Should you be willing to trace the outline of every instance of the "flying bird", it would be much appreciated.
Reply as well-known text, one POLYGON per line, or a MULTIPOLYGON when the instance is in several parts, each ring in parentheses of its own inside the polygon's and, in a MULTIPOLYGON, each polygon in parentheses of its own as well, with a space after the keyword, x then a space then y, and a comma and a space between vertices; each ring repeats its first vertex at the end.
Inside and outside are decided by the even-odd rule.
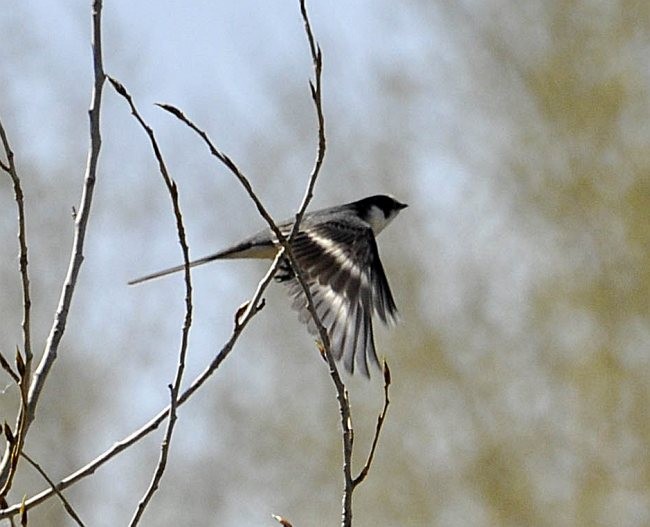
MULTIPOLYGON (((336 360, 342 360, 347 371, 354 373, 356 366, 366 377, 370 375, 368 361, 379 366, 373 335, 372 317, 376 314, 384 324, 396 321, 397 309, 379 256, 376 237, 397 215, 406 205, 387 195, 375 195, 354 202, 306 213, 291 246, 294 257, 302 272, 310 291, 316 311, 330 338, 332 354, 336 360)), ((224 250, 190 262, 190 268, 220 259, 256 258, 273 259, 281 246, 271 229, 265 229, 224 250)), ((286 285, 292 298, 292 308, 298 311, 300 320, 306 324, 310 333, 317 334, 317 328, 308 310, 306 296, 287 259, 283 257, 275 279, 286 285)), ((185 265, 179 265, 132 280, 130 286, 183 270, 185 265)), ((294 219, 277 224, 284 236, 290 235, 294 219)))

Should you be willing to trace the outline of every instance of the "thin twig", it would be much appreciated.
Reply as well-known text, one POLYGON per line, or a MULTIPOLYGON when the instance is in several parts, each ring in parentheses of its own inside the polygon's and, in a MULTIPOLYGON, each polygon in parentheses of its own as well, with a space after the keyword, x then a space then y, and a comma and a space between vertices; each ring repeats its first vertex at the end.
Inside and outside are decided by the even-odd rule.
POLYGON ((170 392, 170 402, 168 414, 169 415, 168 422, 161 445, 159 460, 149 485, 143 496, 140 500, 129 524, 130 526, 134 526, 138 524, 153 496, 159 487, 163 475, 166 467, 172 434, 177 418, 176 412, 178 403, 177 396, 177 392, 172 384, 168 384, 170 392))
POLYGON ((0 367, 5 370, 14 382, 18 385, 20 384, 20 379, 17 373, 13 369, 7 360, 0 351, 0 367))
POLYGON ((34 381, 30 389, 28 404, 28 417, 31 422, 34 418, 39 398, 49 372, 57 357, 58 348, 64 333, 70 306, 80 269, 84 258, 83 253, 86 231, 89 220, 96 177, 99 155, 101 147, 100 116, 101 99, 105 76, 103 69, 101 35, 101 22, 102 0, 94 0, 92 17, 94 86, 89 116, 90 120, 90 145, 80 205, 76 216, 74 236, 70 262, 53 325, 47 340, 43 356, 34 375, 34 381))
POLYGON ((169 419, 161 446, 160 457, 149 486, 139 503, 129 525, 133 527, 138 523, 151 499, 158 488, 167 464, 168 454, 177 417, 176 412, 179 391, 184 373, 189 334, 192 323, 192 315, 193 311, 189 248, 186 237, 182 213, 179 201, 178 190, 176 183, 170 176, 152 128, 146 123, 137 110, 131 96, 123 85, 115 79, 108 77, 115 90, 126 99, 133 115, 145 131, 148 136, 158 164, 160 173, 170 196, 175 219, 178 238, 181 248, 184 266, 185 292, 185 315, 182 330, 182 334, 177 366, 174 381, 169 387, 170 393, 169 419))
POLYGON ((3 163, 1 167, 4 171, 8 173, 13 183, 15 201, 17 206, 18 218, 19 262, 22 286, 23 302, 23 319, 22 323, 23 337, 23 348, 25 355, 25 359, 27 378, 31 376, 29 368, 32 358, 30 319, 31 304, 30 289, 30 284, 28 270, 28 253, 25 217, 24 196, 20 179, 17 172, 14 159, 14 154, 11 148, 4 128, 0 120, 0 136, 7 159, 7 166, 3 163))
POLYGON ((8 372, 17 383, 20 393, 20 405, 16 421, 16 441, 11 444, 7 442, 3 463, 3 467, 0 471, 5 477, 0 489, 0 496, 5 496, 11 487, 18 466, 19 456, 24 444, 24 439, 29 425, 26 410, 31 377, 32 360, 31 335, 31 307, 30 284, 28 270, 28 251, 26 231, 24 196, 20 179, 15 164, 15 159, 4 127, 0 121, 0 137, 7 159, 7 164, 2 163, 1 168, 8 173, 12 181, 18 216, 19 264, 22 288, 23 304, 23 318, 22 323, 24 358, 18 348, 16 352, 16 364, 19 376, 12 375, 13 371, 3 356, 0 360, 3 368, 8 372))
MULTIPOLYGON (((178 398, 178 407, 188 401, 192 396, 215 372, 230 353, 238 339, 250 321, 263 308, 262 296, 276 272, 282 257, 282 251, 280 251, 264 276, 260 281, 243 314, 236 318, 235 324, 230 337, 209 365, 195 378, 191 384, 178 398)), ((139 441, 159 427, 169 414, 171 407, 167 406, 148 422, 125 438, 116 443, 110 448, 84 466, 61 481, 56 486, 59 490, 63 490, 92 474, 100 467, 131 446, 139 441)), ((25 501, 24 505, 26 509, 34 508, 54 495, 53 489, 47 489, 25 501)), ((15 504, 0 511, 0 519, 10 518, 20 513, 21 504, 15 504)))
POLYGON ((32 459, 23 451, 21 455, 28 463, 34 467, 50 486, 53 492, 58 496, 67 512, 75 521, 79 526, 84 527, 84 524, 64 495, 58 490, 54 482, 48 476, 41 466, 32 459))
POLYGON ((378 417, 374 435, 370 451, 368 457, 364 466, 357 477, 353 479, 353 489, 365 480, 368 474, 372 463, 380 435, 384 422, 390 402, 389 397, 389 387, 391 383, 391 377, 390 370, 387 363, 384 361, 383 367, 384 381, 384 405, 378 417))
POLYGON ((293 228, 291 240, 298 230, 299 224, 313 196, 313 191, 324 160, 326 149, 325 120, 322 105, 322 92, 321 88, 322 66, 322 53, 319 45, 315 40, 308 15, 305 0, 300 0, 300 8, 310 49, 311 56, 314 70, 314 81, 309 83, 312 100, 316 109, 318 132, 318 145, 316 158, 309 179, 306 191, 296 217, 296 221, 293 228))
POLYGON ((170 104, 157 103, 158 106, 173 115, 184 123, 191 129, 200 136, 209 149, 210 153, 228 168, 240 182, 247 192, 249 196, 253 201, 259 213, 268 224, 279 241, 279 244, 286 243, 286 237, 277 226, 275 222, 258 197, 252 187, 251 183, 230 157, 217 148, 205 131, 200 128, 179 109, 170 104))

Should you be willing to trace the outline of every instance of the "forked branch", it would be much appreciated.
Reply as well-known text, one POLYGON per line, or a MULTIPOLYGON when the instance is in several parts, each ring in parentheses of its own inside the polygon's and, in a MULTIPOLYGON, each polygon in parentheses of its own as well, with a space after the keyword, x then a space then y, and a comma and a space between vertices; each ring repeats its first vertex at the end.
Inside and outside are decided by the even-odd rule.
MULTIPOLYGON (((239 310, 236 315, 233 329, 229 338, 208 366, 195 378, 191 384, 178 398, 177 407, 181 406, 189 400, 217 370, 233 349, 237 341, 251 320, 263 307, 262 295, 272 280, 280 262, 281 254, 279 253, 258 285, 250 300, 243 311, 239 310)), ((55 488, 60 491, 65 489, 93 474, 100 467, 157 429, 169 415, 170 409, 169 405, 137 430, 118 442, 84 466, 58 483, 55 488)), ((54 495, 54 490, 47 489, 31 498, 0 511, 0 519, 9 518, 19 514, 22 508, 29 509, 42 503, 54 495)))
MULTIPOLYGON (((90 144, 80 207, 75 220, 74 238, 70 261, 53 324, 48 337, 43 355, 31 380, 27 370, 31 370, 31 344, 29 336, 29 308, 31 304, 29 296, 29 283, 27 277, 27 257, 26 246, 21 248, 21 272, 23 284, 24 308, 23 330, 25 338, 25 360, 16 356, 22 362, 25 373, 21 385, 21 406, 14 443, 8 442, 0 466, 0 496, 4 496, 9 491, 26 436, 30 426, 34 419, 40 395, 52 366, 57 358, 58 348, 66 328, 67 317, 82 262, 86 229, 89 220, 99 154, 101 146, 100 123, 100 113, 101 97, 104 80, 101 45, 101 22, 102 0, 93 0, 92 33, 94 87, 89 115, 90 121, 90 144)), ((3 169, 8 167, 10 171, 13 164, 12 156, 7 152, 8 158, 7 163, 3 163, 3 169)))
POLYGON ((15 157, 2 122, 0 120, 0 140, 8 162, 0 162, 0 169, 7 173, 12 181, 17 209, 19 253, 19 270, 21 278, 23 303, 23 318, 22 323, 24 356, 16 346, 15 365, 15 371, 4 356, 0 356, 0 365, 18 386, 20 397, 20 404, 17 414, 15 429, 11 432, 9 425, 5 424, 7 441, 0 471, 0 498, 4 499, 11 487, 23 447, 28 426, 27 405, 28 395, 31 378, 32 359, 31 336, 31 306, 30 285, 28 269, 28 247, 27 243, 24 195, 21 182, 15 163, 15 157))

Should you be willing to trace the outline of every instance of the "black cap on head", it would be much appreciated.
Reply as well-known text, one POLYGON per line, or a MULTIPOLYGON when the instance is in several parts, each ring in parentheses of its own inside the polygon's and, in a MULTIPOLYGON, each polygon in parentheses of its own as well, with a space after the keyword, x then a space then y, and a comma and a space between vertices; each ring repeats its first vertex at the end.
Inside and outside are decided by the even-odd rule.
POLYGON ((353 203, 352 204, 359 213, 364 217, 372 207, 377 207, 383 212, 385 217, 388 217, 393 211, 400 210, 409 206, 398 201, 390 195, 375 195, 360 200, 353 203))

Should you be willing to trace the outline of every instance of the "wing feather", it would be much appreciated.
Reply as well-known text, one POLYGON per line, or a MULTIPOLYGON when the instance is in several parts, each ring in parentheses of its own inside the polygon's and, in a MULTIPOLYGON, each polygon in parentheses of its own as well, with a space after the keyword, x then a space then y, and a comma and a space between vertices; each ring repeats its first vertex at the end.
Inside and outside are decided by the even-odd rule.
MULTIPOLYGON (((369 377, 369 362, 379 366, 373 335, 372 316, 376 313, 384 324, 396 320, 397 309, 380 259, 376 242, 371 228, 360 220, 344 221, 330 221, 307 226, 297 234, 292 244, 293 253, 307 280, 317 314, 328 331, 334 357, 338 360, 343 360, 344 367, 352 374, 356 368, 369 377)), ((307 303, 300 285, 290 269, 288 262, 284 262, 280 279, 289 287, 289 294, 293 297, 292 308, 299 312, 299 319, 308 326, 310 333, 317 334, 316 328, 307 307, 307 303)))

